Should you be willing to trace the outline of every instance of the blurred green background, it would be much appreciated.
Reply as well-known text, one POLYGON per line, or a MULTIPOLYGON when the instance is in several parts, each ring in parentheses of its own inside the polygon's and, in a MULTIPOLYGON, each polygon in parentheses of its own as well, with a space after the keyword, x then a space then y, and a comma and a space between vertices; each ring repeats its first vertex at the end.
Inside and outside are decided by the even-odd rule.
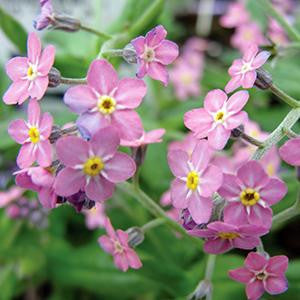
MULTIPOLYGON (((101 229, 91 231, 86 228, 83 214, 77 213, 72 206, 62 205, 44 216, 49 224, 46 228, 40 228, 25 221, 8 219, 4 209, 0 209, 0 299, 48 299, 52 300, 85 299, 183 299, 194 290, 204 274, 206 255, 187 238, 178 238, 166 225, 156 228, 147 233, 145 241, 138 247, 137 251, 143 263, 143 268, 123 273, 115 268, 109 255, 103 252, 97 243, 97 238, 105 232, 101 229)), ((184 133, 183 116, 186 111, 202 105, 203 98, 210 89, 223 88, 229 79, 227 70, 233 60, 241 55, 230 47, 229 42, 232 31, 220 27, 218 20, 229 1, 216 1, 211 30, 207 38, 213 46, 214 51, 206 53, 204 74, 201 83, 201 96, 184 102, 177 102, 172 85, 165 88, 159 83, 147 79, 148 95, 139 110, 146 130, 162 127, 168 129, 163 143, 150 146, 141 173, 141 185, 146 192, 158 201, 162 193, 168 189, 172 178, 166 161, 167 145, 180 132, 184 133)), ((168 31, 168 39, 175 41, 181 46, 189 37, 196 36, 196 26, 198 1, 167 0, 163 1, 146 0, 74 1, 53 1, 56 7, 77 17, 93 27, 112 34, 125 32, 135 34, 120 42, 118 46, 123 48, 135 35, 144 34, 157 24, 163 24, 168 31), (157 6, 155 13, 138 32, 130 32, 139 19, 154 2, 157 6)), ((11 1, 0 0, 0 55, 0 98, 10 84, 4 69, 5 62, 14 55, 25 55, 27 32, 33 30, 32 21, 39 11, 38 1, 11 1)), ((84 77, 90 63, 97 55, 103 41, 85 32, 69 33, 54 31, 41 32, 44 45, 51 43, 57 47, 55 65, 65 77, 84 77)), ((266 250, 272 255, 286 254, 292 260, 287 273, 290 289, 275 299, 299 299, 300 287, 300 218, 295 218, 287 224, 263 238, 266 250)), ((1 100, 0 105, 0 190, 4 191, 15 182, 12 173, 15 169, 15 160, 19 147, 7 134, 7 127, 10 121, 25 115, 26 104, 21 107, 6 106, 1 100)), ((244 286, 229 279, 226 271, 242 265, 246 251, 233 251, 228 254, 218 256, 213 277, 214 291, 213 299, 245 299, 244 286)), ((252 88, 251 97, 246 109, 251 119, 257 121, 264 131, 272 131, 290 109, 269 93, 252 88)), ((141 226, 152 218, 137 201, 118 190, 113 198, 107 201, 106 210, 116 228, 126 229, 132 226, 141 226)), ((277 84, 285 91, 300 100, 300 57, 298 51, 290 51, 267 66, 277 84)), ((61 125, 75 120, 76 116, 68 111, 62 100, 65 86, 49 90, 41 103, 42 109, 53 114, 56 124, 61 125)), ((273 207, 275 213, 282 211, 295 201, 299 184, 292 168, 282 163, 281 176, 290 188, 287 196, 278 204, 273 207)), ((253 18, 265 29, 267 19, 255 0, 248 5, 253 18)), ((136 67, 126 64, 119 59, 112 60, 122 76, 134 76, 136 67)), ((37 198, 33 192, 27 192, 29 198, 37 198)), ((298 14, 295 22, 299 29, 300 19, 298 14)), ((274 299, 274 296, 265 295, 262 299, 274 299)))

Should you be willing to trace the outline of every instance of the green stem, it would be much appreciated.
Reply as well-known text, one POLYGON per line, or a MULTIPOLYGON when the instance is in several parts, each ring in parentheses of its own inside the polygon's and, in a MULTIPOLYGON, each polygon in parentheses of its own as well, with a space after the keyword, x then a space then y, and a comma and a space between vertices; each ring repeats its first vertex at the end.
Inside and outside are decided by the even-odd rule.
POLYGON ((156 218, 158 219, 154 219, 142 226, 141 229, 144 233, 149 230, 156 227, 161 225, 162 224, 166 222, 166 220, 162 218, 156 218))
POLYGON ((202 241, 199 239, 192 236, 188 234, 184 228, 178 223, 170 218, 168 216, 163 209, 137 186, 133 186, 135 185, 125 182, 118 185, 119 188, 136 199, 147 209, 155 216, 158 218, 161 218, 165 220, 167 224, 179 233, 189 238, 197 244, 197 246, 202 247, 202 241))
POLYGON ((75 84, 86 84, 87 82, 86 78, 69 78, 61 77, 60 81, 62 84, 66 84, 70 85, 75 84))
POLYGON ((285 135, 283 128, 291 129, 293 125, 297 122, 300 116, 300 108, 295 108, 290 111, 279 125, 269 136, 263 143, 263 147, 256 150, 252 157, 253 160, 257 160, 261 159, 266 152, 274 145, 278 143, 285 135))
POLYGON ((271 0, 261 0, 257 1, 259 2, 265 11, 265 13, 269 15, 275 19, 283 28, 286 32, 290 38, 292 40, 296 41, 300 41, 300 35, 297 30, 294 29, 287 21, 277 9, 276 10, 270 1, 271 0))
POLYGON ((260 238, 260 243, 259 244, 256 248, 257 252, 263 254, 265 254, 265 252, 262 240, 260 238))
POLYGON ((217 256, 213 254, 209 254, 208 257, 206 265, 205 275, 205 279, 211 281, 212 279, 212 277, 215 265, 216 257, 217 256))
POLYGON ((291 139, 296 138, 297 138, 300 136, 291 129, 289 128, 283 128, 283 132, 287 137, 291 139))
POLYGON ((273 93, 290 106, 294 108, 300 107, 300 101, 297 100, 287 94, 283 91, 277 86, 275 84, 271 84, 269 88, 273 93))
POLYGON ((104 33, 89 27, 81 24, 80 27, 81 29, 85 31, 96 35, 102 38, 103 39, 108 40, 112 38, 112 36, 108 34, 104 33))
POLYGON ((109 49, 111 50, 107 50, 102 52, 102 56, 105 58, 118 57, 122 57, 123 55, 123 49, 109 49))
POLYGON ((246 141, 253 145, 257 146, 258 147, 263 147, 264 143, 248 135, 237 128, 234 130, 239 131, 240 131, 240 138, 241 138, 246 141))

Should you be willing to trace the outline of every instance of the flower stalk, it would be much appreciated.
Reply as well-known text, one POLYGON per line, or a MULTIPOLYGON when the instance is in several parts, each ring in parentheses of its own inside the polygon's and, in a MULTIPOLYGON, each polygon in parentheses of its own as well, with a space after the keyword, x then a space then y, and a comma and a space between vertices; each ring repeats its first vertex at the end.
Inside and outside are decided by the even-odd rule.
POLYGON ((71 78, 61 77, 61 81, 59 81, 63 84, 71 85, 75 84, 73 85, 80 84, 85 84, 87 83, 87 79, 85 78, 71 78))
POLYGON ((112 38, 112 36, 108 34, 104 33, 92 28, 82 24, 80 24, 80 29, 93 34, 98 36, 103 39, 108 40, 112 38))

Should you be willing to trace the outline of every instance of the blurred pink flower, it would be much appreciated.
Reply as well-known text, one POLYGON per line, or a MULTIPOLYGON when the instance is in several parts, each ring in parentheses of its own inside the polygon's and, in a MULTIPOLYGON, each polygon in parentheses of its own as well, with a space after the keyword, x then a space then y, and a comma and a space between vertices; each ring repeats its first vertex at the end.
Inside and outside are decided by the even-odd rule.
POLYGON ((188 208, 189 212, 196 223, 206 223, 210 218, 213 204, 211 198, 213 194, 222 184, 222 171, 217 167, 209 164, 213 152, 206 140, 200 140, 196 146, 191 156, 182 150, 173 150, 168 152, 168 160, 169 166, 172 172, 176 177, 172 183, 171 188, 171 195, 173 206, 180 209, 188 208))
POLYGON ((256 161, 250 161, 241 166, 237 171, 237 176, 228 174, 224 174, 224 178, 222 187, 218 191, 221 196, 225 198, 228 202, 224 210, 224 216, 228 222, 236 224, 244 224, 247 222, 269 228, 271 227, 272 219, 272 211, 270 206, 280 201, 287 194, 287 188, 284 182, 276 178, 270 178, 266 173, 260 163, 256 161))
POLYGON ((17 143, 22 145, 17 158, 17 163, 20 168, 26 168, 32 165, 36 160, 42 167, 46 167, 50 165, 52 161, 52 150, 51 145, 49 139, 48 139, 51 133, 53 122, 52 116, 48 113, 41 114, 40 108, 38 103, 36 99, 31 99, 28 106, 28 120, 27 122, 21 119, 15 120, 11 122, 9 126, 8 131, 10 135, 17 143))
POLYGON ((36 33, 30 33, 28 37, 27 46, 28 57, 15 57, 9 60, 6 65, 6 72, 13 82, 2 98, 6 104, 21 104, 29 97, 35 98, 39 100, 43 97, 47 89, 49 80, 48 78, 48 74, 54 62, 55 52, 54 46, 50 45, 45 48, 43 52, 41 50, 41 43, 36 33))
POLYGON ((194 109, 184 114, 184 125, 193 132, 196 138, 200 139, 208 136, 209 145, 215 149, 220 150, 224 148, 229 138, 230 138, 231 130, 246 122, 248 117, 246 112, 241 111, 248 101, 249 95, 247 91, 239 91, 234 94, 228 99, 227 95, 219 88, 208 93, 204 100, 204 108, 194 109))
POLYGON ((166 87, 169 80, 166 65, 171 64, 177 57, 179 52, 178 47, 174 42, 165 39, 167 32, 163 26, 159 25, 147 33, 145 37, 140 36, 131 41, 131 43, 135 49, 138 57, 139 69, 137 73, 137 78, 143 78, 147 74, 153 79, 161 81, 166 87))
POLYGON ((289 41, 287 36, 285 32, 281 26, 279 25, 277 21, 271 18, 269 21, 268 28, 268 35, 271 40, 271 41, 277 45, 284 45, 288 43, 289 41))
POLYGON ((234 174, 236 171, 236 167, 234 163, 233 158, 228 156, 224 153, 216 153, 212 159, 210 163, 221 168, 222 172, 225 173, 234 174))
POLYGON ((7 206, 7 205, 16 200, 22 196, 25 190, 17 186, 12 186, 6 191, 0 191, 0 208, 7 206))
POLYGON ((268 150, 268 152, 264 155, 260 161, 261 164, 264 168, 269 177, 274 177, 278 176, 278 174, 280 167, 281 162, 277 147, 275 146, 272 147, 272 148, 268 150))
POLYGON ((289 140, 279 149, 279 153, 282 159, 289 164, 293 166, 300 166, 300 138, 294 138, 290 140, 289 140))
POLYGON ((234 248, 245 249, 252 249, 257 246, 260 242, 259 237, 267 233, 268 231, 267 229, 261 226, 252 225, 248 224, 243 224, 239 225, 226 222, 217 221, 208 224, 206 229, 194 229, 188 232, 194 236, 205 238, 206 240, 203 248, 205 252, 213 254, 221 254, 226 252, 234 248))
POLYGON ((79 137, 71 136, 60 138, 56 143, 56 149, 58 158, 66 167, 58 173, 55 182, 55 190, 58 195, 68 197, 82 190, 84 190, 88 198, 94 201, 103 201, 109 198, 113 195, 115 184, 126 180, 134 175, 136 168, 135 163, 131 157, 124 153, 117 151, 120 141, 118 133, 115 128, 110 126, 105 128, 100 129, 97 133, 93 135, 90 141, 86 141, 79 137))
POLYGON ((138 269, 142 267, 142 264, 138 256, 134 250, 128 245, 128 234, 122 230, 119 229, 115 231, 111 224, 109 218, 106 218, 105 225, 107 235, 100 236, 98 240, 99 244, 105 251, 113 255, 115 266, 124 272, 127 271, 129 267, 134 269, 138 269))
POLYGON ((106 218, 105 209, 104 203, 102 203, 96 202, 94 207, 90 208, 92 209, 87 209, 83 211, 83 212, 85 216, 85 222, 88 229, 95 229, 101 227, 101 228, 105 226, 105 222, 106 218))
POLYGON ((40 0, 41 11, 37 18, 34 21, 34 27, 36 30, 40 30, 44 29, 50 25, 51 24, 51 20, 53 17, 53 10, 52 1, 50 0, 40 0))
POLYGON ((260 254, 256 252, 250 252, 245 260, 244 267, 239 268, 229 271, 229 276, 234 280, 246 284, 246 291, 247 299, 252 300, 259 300, 265 291, 272 295, 276 295, 285 292, 288 288, 288 283, 286 278, 285 273, 288 267, 288 258, 283 255, 267 258, 260 254))
MULTIPOLYGON (((180 221, 181 209, 175 208, 176 207, 172 207, 166 211, 166 214, 172 219, 178 222, 180 221)), ((172 204, 171 194, 171 190, 170 189, 163 193, 163 194, 160 199, 160 204, 163 206, 168 206, 172 204)))
POLYGON ((245 53, 251 45, 255 44, 259 46, 263 44, 268 43, 267 42, 261 31, 259 27, 256 23, 250 22, 251 23, 244 24, 238 27, 237 28, 234 34, 231 39, 231 42, 232 46, 238 49, 243 53, 245 53))
POLYGON ((233 28, 249 22, 250 18, 250 16, 245 7, 243 3, 239 2, 235 2, 230 4, 229 3, 229 7, 227 13, 220 18, 220 23, 223 27, 228 28, 233 28))
POLYGON ((176 150, 180 150, 184 151, 190 156, 191 156, 199 140, 194 137, 192 133, 188 133, 184 138, 182 141, 175 141, 170 143, 168 147, 168 151, 176 150))
POLYGON ((110 125, 114 126, 118 129, 121 139, 128 140, 135 140, 141 137, 143 132, 142 124, 139 115, 134 111, 140 104, 146 93, 146 85, 142 80, 131 78, 118 79, 118 74, 110 63, 103 59, 93 60, 89 68, 87 76, 87 85, 78 85, 68 89, 64 96, 64 101, 72 111, 80 115, 77 121, 77 125, 87 130, 91 135, 96 133, 100 129, 110 125))
POLYGON ((225 87, 225 92, 230 93, 236 89, 241 86, 245 89, 253 87, 257 76, 256 69, 260 68, 266 62, 270 55, 270 53, 266 51, 263 51, 258 54, 259 49, 256 44, 252 44, 246 51, 242 59, 236 59, 231 66, 228 71, 229 75, 231 76, 231 80, 227 84, 225 87))

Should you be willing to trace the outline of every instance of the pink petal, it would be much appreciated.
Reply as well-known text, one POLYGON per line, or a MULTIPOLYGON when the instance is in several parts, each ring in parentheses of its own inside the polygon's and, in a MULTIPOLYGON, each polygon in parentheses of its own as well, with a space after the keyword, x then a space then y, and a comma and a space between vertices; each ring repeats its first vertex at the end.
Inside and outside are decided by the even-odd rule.
POLYGON ((19 152, 17 159, 17 164, 21 169, 26 168, 31 166, 36 159, 36 146, 32 143, 26 143, 24 144, 23 144, 19 152))
POLYGON ((268 181, 269 179, 266 173, 260 163, 256 161, 249 161, 239 168, 237 172, 237 176, 244 184, 247 188, 254 188, 254 189, 260 186, 264 186, 268 181))
POLYGON ((154 130, 152 130, 146 133, 145 132, 144 144, 146 144, 157 143, 162 142, 162 136, 165 134, 166 130, 162 128, 154 130))
POLYGON ((127 257, 126 257, 125 253, 121 253, 121 254, 118 253, 114 255, 114 262, 117 267, 124 272, 126 272, 127 271, 129 266, 128 265, 127 257))
POLYGON ((112 157, 116 152, 120 144, 120 140, 118 132, 114 127, 111 126, 100 129, 92 137, 90 141, 90 144, 94 155, 99 156, 104 160, 105 160, 112 157))
POLYGON ((262 207, 261 205, 257 204, 253 206, 252 206, 250 210, 250 215, 249 213, 248 219, 249 223, 257 225, 267 227, 265 228, 270 228, 272 223, 272 210, 268 207, 262 207))
POLYGON ((78 137, 72 136, 68 136, 66 137, 60 138, 56 143, 56 150, 58 158, 64 165, 72 167, 81 164, 85 163, 89 156, 89 150, 88 143, 82 139, 78 137))
POLYGON ((280 256, 275 256, 270 258, 268 262, 268 267, 267 265, 266 271, 271 274, 276 275, 284 274, 286 271, 288 267, 288 257, 287 257, 283 255, 278 255, 280 256))
POLYGON ((145 40, 145 44, 146 42, 147 46, 152 47, 157 45, 166 37, 167 33, 167 32, 163 26, 162 25, 158 25, 146 34, 145 40))
POLYGON ((244 263, 245 267, 251 271, 259 272, 263 270, 267 264, 268 262, 268 261, 263 255, 259 254, 256 252, 250 252, 247 256, 244 263))
POLYGON ((240 75, 235 75, 237 76, 233 76, 227 84, 224 89, 227 92, 225 93, 230 93, 237 89, 238 87, 242 85, 242 76, 240 75))
POLYGON ((246 50, 243 57, 243 59, 245 62, 249 62, 255 57, 258 52, 258 48, 256 44, 252 44, 249 48, 248 46, 247 52, 246 50))
POLYGON ((205 238, 215 238, 216 234, 214 230, 204 229, 200 229, 194 228, 196 229, 190 230, 189 229, 188 233, 193 236, 205 238))
POLYGON ((85 129, 91 135, 92 135, 96 134, 99 129, 107 127, 111 124, 111 120, 107 118, 103 117, 104 116, 100 113, 96 112, 94 113, 90 113, 86 112, 79 116, 79 117, 76 122, 78 127, 81 127, 85 129))
POLYGON ((137 75, 136 73, 137 78, 141 78, 140 79, 144 77, 148 71, 149 66, 148 63, 147 63, 143 60, 139 59, 138 62, 139 67, 138 70, 137 75))
POLYGON ((52 147, 49 141, 50 140, 45 140, 38 143, 38 150, 36 151, 37 157, 37 161, 41 167, 47 167, 51 165, 52 161, 52 147))
POLYGON ((222 239, 218 238, 214 240, 210 240, 206 241, 203 248, 205 252, 212 254, 221 254, 226 252, 232 249, 232 247, 230 243, 227 239, 222 239))
POLYGON ((207 113, 205 109, 203 108, 199 108, 201 109, 194 109, 187 112, 184 116, 184 123, 186 127, 195 133, 197 139, 198 138, 202 138, 206 137, 213 124, 213 119, 211 115, 207 113))
POLYGON ((264 186, 262 188, 259 192, 261 198, 269 205, 273 205, 277 203, 279 201, 286 195, 287 191, 287 187, 283 181, 279 179, 271 178, 268 183, 264 186))
POLYGON ((171 41, 167 40, 163 40, 157 48, 155 48, 155 59, 157 60, 164 65, 167 65, 172 63, 177 57, 179 53, 179 50, 177 44, 171 41))
POLYGON ((234 248, 243 249, 249 250, 254 248, 259 245, 260 240, 259 239, 258 237, 248 236, 244 237, 238 237, 232 240, 232 244, 234 248))
POLYGON ((186 177, 189 172, 188 164, 187 163, 189 159, 189 157, 187 153, 185 151, 181 150, 172 150, 168 152, 168 163, 171 170, 174 176, 179 177, 186 177))
POLYGON ((165 66, 158 62, 154 62, 149 63, 148 71, 147 72, 149 76, 153 79, 161 81, 164 85, 165 86, 167 86, 168 85, 169 77, 167 70, 165 66))
POLYGON ((245 111, 241 111, 236 114, 227 118, 224 124, 224 127, 225 125, 226 129, 231 130, 238 127, 239 125, 244 124, 248 121, 248 115, 245 111))
POLYGON ((252 282, 247 284, 246 289, 246 294, 248 299, 254 300, 258 300, 262 296, 264 292, 264 288, 261 280, 256 280, 252 282))
POLYGON ((22 78, 27 76, 28 67, 28 59, 25 57, 14 57, 7 62, 5 68, 6 68, 6 72, 9 77, 12 81, 17 81, 21 79, 22 78))
POLYGON ((204 197, 211 197, 213 194, 215 192, 219 189, 223 181, 223 175, 221 170, 217 167, 213 165, 209 165, 204 172, 204 173, 201 174, 200 179, 200 195, 204 197))
POLYGON ((49 45, 43 50, 38 67, 38 71, 40 72, 42 76, 47 76, 54 63, 55 55, 55 47, 51 45, 49 45))
POLYGON ((114 245, 110 238, 108 236, 104 235, 103 234, 100 238, 99 236, 98 242, 105 252, 112 254, 114 253, 114 245))
POLYGON ((32 85, 30 89, 29 90, 29 94, 32 98, 36 98, 37 100, 41 99, 44 95, 47 89, 49 81, 48 76, 44 76, 46 77, 37 77, 33 82, 32 80, 32 85))
POLYGON ((174 179, 171 185, 171 195, 172 203, 175 208, 181 208, 183 209, 188 207, 188 202, 189 202, 187 198, 188 189, 185 182, 181 180, 177 179, 174 179))
POLYGON ((86 195, 92 200, 95 201, 100 201, 98 202, 104 201, 112 197, 113 193, 114 193, 115 185, 107 180, 101 176, 95 176, 91 178, 89 183, 88 184, 85 188, 86 195))
POLYGON ((45 168, 39 167, 34 167, 30 169, 31 178, 33 183, 39 186, 47 187, 51 187, 53 184, 55 176, 49 170, 45 168))
POLYGON ((8 131, 9 135, 19 144, 24 144, 25 142, 28 138, 28 130, 29 130, 24 120, 19 119, 13 121, 9 124, 8 131))
POLYGON ((222 186, 218 191, 222 197, 226 198, 227 200, 231 198, 239 198, 239 196, 241 192, 241 188, 238 183, 237 177, 233 175, 224 173, 223 176, 223 182, 222 186))
POLYGON ((128 233, 120 229, 118 229, 116 230, 117 236, 119 240, 122 245, 122 246, 127 247, 128 247, 128 241, 129 237, 128 233))
POLYGON ((112 91, 117 85, 118 81, 118 74, 110 63, 103 59, 97 59, 92 62, 90 66, 88 71, 87 78, 88 85, 92 86, 100 95, 109 95, 112 91))
POLYGON ((211 147, 217 150, 222 150, 225 146, 230 137, 231 132, 230 130, 226 130, 222 124, 219 124, 212 130, 208 133, 208 141, 211 147))
POLYGON ((53 121, 53 117, 47 112, 43 114, 42 117, 40 124, 40 131, 41 135, 45 138, 48 138, 50 136, 52 129, 53 121))
POLYGON ((288 288, 288 282, 284 275, 277 277, 270 276, 264 281, 264 285, 265 289, 268 293, 272 295, 276 295, 285 292, 288 288))
POLYGON ((39 186, 38 186, 32 182, 31 178, 26 171, 22 173, 18 173, 15 179, 17 186, 27 189, 37 191, 39 191, 39 186))
POLYGON ((237 225, 245 224, 245 220, 247 220, 247 213, 244 205, 240 202, 231 202, 227 204, 224 210, 224 222, 229 223, 231 223, 237 225))
POLYGON ((228 273, 230 278, 234 280, 242 283, 246 283, 250 282, 253 277, 254 274, 247 269, 248 268, 243 267, 232 270, 228 270, 230 271, 228 273))
POLYGON ((249 93, 246 91, 239 91, 230 96, 230 97, 226 103, 227 111, 231 113, 237 113, 241 111, 246 104, 249 98, 249 93))
POLYGON ((255 81, 257 77, 257 75, 256 71, 250 71, 245 74, 243 79, 242 80, 242 87, 245 88, 252 88, 254 85, 255 81))
POLYGON ((120 136, 121 139, 128 140, 130 141, 138 139, 142 136, 143 132, 143 126, 140 118, 137 112, 133 110, 118 110, 113 113, 112 120, 112 125, 113 125, 118 129, 120 136))
POLYGON ((300 146, 300 138, 295 138, 290 140, 289 140, 279 149, 279 153, 282 159, 288 163, 289 164, 295 166, 300 166, 300 150, 299 152, 300 146))
POLYGON ((191 161, 193 164, 193 165, 197 171, 204 171, 207 167, 212 157, 213 153, 213 151, 208 144, 207 140, 201 140, 199 141, 198 141, 194 149, 192 154, 191 161))
POLYGON ((55 191, 58 195, 63 196, 65 197, 70 196, 76 193, 82 188, 83 188, 86 182, 86 179, 82 171, 73 169, 68 167, 66 167, 58 173, 54 185, 55 191))
POLYGON ((265 64, 269 57, 270 57, 271 53, 267 51, 263 51, 259 53, 255 58, 252 63, 252 67, 256 69, 261 67, 261 66, 265 64))
POLYGON ((28 120, 30 124, 30 125, 34 126, 39 127, 40 119, 40 113, 41 115, 40 107, 36 99, 32 99, 29 101, 28 108, 28 113, 27 111, 28 116, 28 120))
POLYGON ((138 256, 135 251, 131 249, 127 249, 126 252, 127 260, 130 267, 134 269, 138 269, 142 267, 142 264, 138 256))
POLYGON ((25 80, 21 80, 19 81, 13 82, 5 93, 3 97, 3 99, 4 103, 9 105, 11 104, 15 104, 17 103, 22 104, 29 96, 28 87, 29 89, 29 81, 25 80))
POLYGON ((40 40, 38 36, 35 32, 31 32, 28 37, 27 44, 27 51, 28 57, 30 62, 34 64, 39 60, 41 52, 41 44, 40 40))
POLYGON ((67 90, 64 96, 64 101, 67 106, 74 112, 78 114, 84 113, 90 109, 94 108, 97 104, 97 97, 93 91, 92 88, 86 85, 79 85, 72 87, 67 90))
POLYGON ((219 221, 214 221, 216 222, 209 223, 207 227, 209 229, 213 230, 217 232, 235 232, 237 231, 237 227, 233 224, 230 224, 219 221))
POLYGON ((125 78, 119 81, 117 90, 114 96, 117 102, 117 107, 130 109, 134 109, 140 105, 143 98, 146 94, 147 89, 146 85, 143 81, 139 79, 129 78, 125 78))
POLYGON ((227 95, 223 91, 219 89, 214 89, 216 90, 209 91, 204 100, 204 106, 205 110, 211 113, 214 113, 218 111, 222 108, 224 104, 227 100, 227 95))
POLYGON ((105 219, 105 223, 104 225, 105 229, 108 234, 109 237, 115 240, 119 239, 118 238, 114 229, 109 218, 107 216, 105 219))
POLYGON ((56 207, 57 196, 52 188, 41 188, 38 194, 38 197, 41 204, 46 208, 51 209, 56 207))
POLYGON ((248 224, 244 223, 244 224, 238 226, 238 230, 241 235, 246 236, 256 236, 256 237, 264 235, 269 232, 269 228, 267 228, 263 225, 253 224, 248 224))
POLYGON ((143 54, 144 50, 145 42, 145 38, 142 36, 140 36, 131 41, 131 43, 136 51, 138 55, 139 55, 143 54))
POLYGON ((231 66, 228 71, 229 75, 232 77, 237 76, 238 74, 241 70, 243 66, 243 62, 242 59, 238 59, 234 60, 231 66))
POLYGON ((108 180, 111 182, 116 183, 120 182, 125 181, 133 176, 136 170, 136 166, 134 160, 128 155, 124 153, 118 152, 109 160, 109 161, 105 162, 105 167, 103 171, 103 176, 108 180))
POLYGON ((189 201, 188 209, 194 221, 198 224, 207 223, 209 220, 211 216, 212 211, 213 203, 211 198, 200 197, 197 192, 193 192, 190 198, 190 203, 189 201))

